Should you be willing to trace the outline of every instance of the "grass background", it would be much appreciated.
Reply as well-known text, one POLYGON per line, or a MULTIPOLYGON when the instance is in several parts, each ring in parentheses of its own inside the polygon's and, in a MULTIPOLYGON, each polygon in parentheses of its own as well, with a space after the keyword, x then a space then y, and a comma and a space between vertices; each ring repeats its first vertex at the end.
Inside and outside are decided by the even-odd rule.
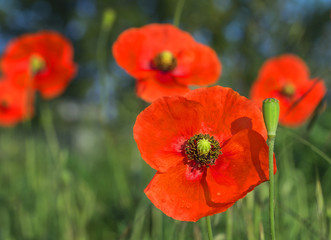
MULTIPOLYGON (((143 191, 155 173, 141 158, 131 133, 136 117, 148 104, 137 98, 134 92, 135 81, 116 65, 111 54, 111 46, 121 32, 130 27, 137 27, 154 22, 172 22, 177 2, 173 0, 154 1, 150 0, 131 1, 127 0, 96 1, 88 0, 66 1, 0 0, 0 51, 12 38, 27 32, 33 32, 43 29, 52 29, 60 32, 72 40, 75 50, 75 60, 79 66, 79 73, 63 95, 56 99, 47 102, 38 97, 36 104, 36 114, 34 118, 13 128, 0 128, 0 239, 43 239, 47 240, 74 239, 206 239, 205 224, 203 219, 195 223, 180 222, 167 217, 150 203, 143 191), (114 21, 103 24, 103 17, 106 9, 114 21)), ((264 1, 226 0, 202 1, 193 0, 185 2, 180 23, 181 28, 191 33, 200 42, 210 45, 220 57, 223 67, 223 72, 218 85, 231 87, 246 97, 260 67, 267 58, 289 52, 296 54, 305 60, 310 68, 312 77, 322 77, 330 88, 331 37, 330 2, 322 0, 311 1, 301 0, 268 2, 264 1)), ((278 239, 312 239, 331 240, 331 110, 327 106, 309 130, 306 125, 297 129, 279 128, 275 148, 278 171, 276 177, 276 230, 278 239)), ((237 203, 228 212, 212 216, 212 222, 215 239, 268 239, 268 183, 264 183, 237 203)), ((330 104, 330 95, 326 95, 326 103, 330 104)))

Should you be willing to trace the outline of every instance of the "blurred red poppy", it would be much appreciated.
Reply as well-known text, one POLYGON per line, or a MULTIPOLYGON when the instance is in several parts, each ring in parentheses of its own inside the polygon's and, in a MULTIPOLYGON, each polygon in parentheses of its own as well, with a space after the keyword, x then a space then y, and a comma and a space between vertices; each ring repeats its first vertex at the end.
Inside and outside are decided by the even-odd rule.
POLYGON ((289 54, 286 54, 281 56, 269 59, 264 64, 260 70, 259 75, 252 87, 251 92, 251 99, 256 102, 262 108, 262 101, 267 98, 275 98, 279 100, 280 108, 280 117, 279 121, 281 125, 293 127, 302 125, 312 114, 325 95, 327 90, 322 79, 317 78, 310 80, 309 77, 309 71, 305 63, 297 56, 289 54))
POLYGON ((32 90, 28 90, 28 88, 18 88, 12 84, 14 83, 8 79, 4 78, 0 80, 0 126, 12 126, 32 116, 34 111, 33 104, 34 98, 34 94, 32 90))
POLYGON ((217 56, 213 50, 207 46, 196 42, 189 34, 169 24, 152 24, 139 28, 132 28, 122 33, 114 44, 112 50, 115 58, 118 64, 137 80, 137 85, 136 87, 137 95, 146 101, 151 102, 160 97, 174 95, 182 95, 189 91, 188 85, 208 85, 216 82, 221 74, 221 64, 217 56))
POLYGON ((42 31, 34 34, 26 34, 10 42, 4 52, 1 62, 1 66, 3 73, 12 79, 17 86, 23 87, 30 86, 34 89, 38 90, 44 98, 48 99, 56 97, 63 92, 75 74, 77 68, 73 61, 73 48, 71 44, 68 40, 58 33, 50 31, 42 31))
POLYGON ((196 221, 202 217, 225 211, 259 184, 269 179, 268 168, 268 148, 266 144, 266 131, 263 120, 262 113, 254 103, 229 88, 217 87, 196 89, 183 96, 164 97, 157 100, 138 115, 133 131, 135 139, 143 159, 153 168, 158 171, 145 190, 147 196, 153 204, 167 215, 178 220, 187 221, 196 221))

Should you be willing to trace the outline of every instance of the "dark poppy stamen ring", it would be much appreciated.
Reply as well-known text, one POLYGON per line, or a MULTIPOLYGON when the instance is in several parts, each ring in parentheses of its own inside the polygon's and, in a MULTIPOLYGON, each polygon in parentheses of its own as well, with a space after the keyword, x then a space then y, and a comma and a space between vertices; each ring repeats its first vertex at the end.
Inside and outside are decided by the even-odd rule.
POLYGON ((215 137, 208 135, 210 134, 197 134, 190 138, 187 142, 185 146, 185 153, 188 159, 194 161, 198 164, 198 167, 209 167, 210 165, 214 165, 216 160, 220 154, 222 154, 220 146, 218 141, 213 138, 215 137))
POLYGON ((173 54, 169 51, 164 51, 155 56, 152 63, 155 68, 159 70, 164 72, 168 72, 172 70, 177 66, 177 62, 176 59, 173 54))

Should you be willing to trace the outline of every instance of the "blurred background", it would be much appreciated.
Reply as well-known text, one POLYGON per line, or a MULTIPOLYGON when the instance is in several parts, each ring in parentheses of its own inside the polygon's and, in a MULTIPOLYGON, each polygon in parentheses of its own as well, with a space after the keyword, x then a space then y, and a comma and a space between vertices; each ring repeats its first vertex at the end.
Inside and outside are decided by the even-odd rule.
MULTIPOLYGON (((60 32, 72 41, 75 51, 75 61, 79 67, 78 74, 61 96, 48 102, 37 96, 36 113, 31 122, 19 124, 14 128, 0 128, 0 239, 43 239, 47 240, 74 239, 206 239, 204 221, 193 223, 179 222, 167 217, 150 203, 143 192, 155 172, 141 158, 133 138, 132 129, 136 117, 148 104, 135 96, 135 80, 117 65, 111 54, 111 46, 121 32, 132 27, 139 27, 151 23, 172 23, 178 0, 71 0, 0 0, 0 54, 11 39, 26 33, 47 29, 60 32)), ((180 28, 192 34, 196 40, 212 47, 217 53, 222 63, 223 71, 218 85, 229 87, 248 97, 250 87, 265 59, 285 53, 294 53, 303 59, 310 68, 311 76, 323 78, 328 88, 331 88, 331 23, 330 16, 331 4, 329 0, 256 1, 240 0, 186 0, 180 19, 180 28)), ((324 110, 311 125, 307 124, 298 129, 279 129, 276 141, 276 152, 278 171, 276 179, 276 231, 279 239, 331 239, 331 109, 324 106, 324 110)), ((268 239, 268 184, 264 183, 225 213, 213 216, 212 221, 215 239, 268 239)), ((329 93, 326 97, 326 106, 331 104, 331 97, 329 93)))

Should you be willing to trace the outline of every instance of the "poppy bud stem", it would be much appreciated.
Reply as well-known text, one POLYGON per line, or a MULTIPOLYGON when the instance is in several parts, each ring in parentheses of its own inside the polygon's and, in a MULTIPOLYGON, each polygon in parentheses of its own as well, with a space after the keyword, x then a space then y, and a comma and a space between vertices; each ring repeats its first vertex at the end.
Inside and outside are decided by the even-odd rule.
POLYGON ((273 155, 274 147, 275 137, 269 138, 269 136, 267 142, 269 149, 269 181, 269 211, 270 225, 270 229, 271 239, 274 240, 276 239, 275 235, 274 212, 274 200, 275 196, 274 189, 274 178, 273 155))
POLYGON ((273 159, 274 145, 279 116, 279 104, 277 99, 272 98, 268 98, 263 101, 263 114, 265 123, 267 130, 268 138, 267 142, 269 149, 269 177, 270 181, 269 190, 269 207, 270 227, 270 231, 271 239, 274 240, 276 239, 275 235, 274 212, 274 200, 275 196, 274 189, 274 163, 273 159))

